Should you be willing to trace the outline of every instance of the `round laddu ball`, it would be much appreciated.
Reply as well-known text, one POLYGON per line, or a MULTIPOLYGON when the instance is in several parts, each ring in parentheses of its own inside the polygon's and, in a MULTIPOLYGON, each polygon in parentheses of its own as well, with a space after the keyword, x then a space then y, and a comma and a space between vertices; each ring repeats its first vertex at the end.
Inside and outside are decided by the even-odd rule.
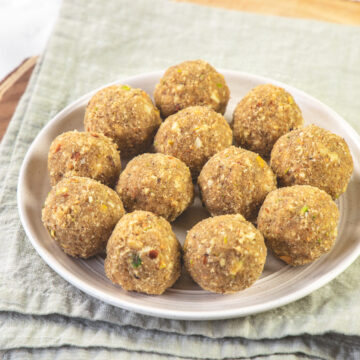
POLYGON ((232 144, 232 132, 230 126, 222 115, 207 107, 197 106, 193 106, 180 111, 166 119, 161 125, 155 137, 154 143, 155 151, 176 157, 183 161, 189 167, 194 179, 198 176, 203 166, 211 156, 232 144))
POLYGON ((244 289, 252 285, 259 277, 262 273, 266 258, 267 251, 262 234, 250 223, 245 220, 239 213, 232 215, 224 215, 206 219, 198 223, 189 231, 184 244, 184 264, 194 281, 200 285, 203 289, 218 293, 234 293, 244 289))
POLYGON ((149 96, 142 89, 134 89, 126 85, 114 85, 101 90, 94 95, 87 106, 85 116, 84 123, 86 131, 101 133, 113 139, 120 151, 122 156, 127 157, 138 154, 147 150, 151 144, 155 134, 161 122, 159 111, 153 104, 149 96))
POLYGON ((122 199, 125 209, 129 212, 136 210, 143 210, 150 211, 164 218, 169 221, 173 221, 193 202, 194 194, 194 189, 189 168, 181 161, 174 157, 158 153, 156 154, 142 154, 132 159, 128 164, 119 179, 116 189, 122 199))
POLYGON ((300 110, 298 106, 291 95, 282 88, 269 84, 264 84, 253 88, 238 104, 234 111, 232 124, 235 141, 242 147, 258 153, 265 158, 269 158, 274 143, 283 135, 294 129, 301 127, 303 124, 303 118, 300 110))
POLYGON ((57 136, 51 145, 48 155, 48 169, 52 187, 64 177, 78 176, 91 178, 111 187, 115 186, 121 170, 121 165, 120 156, 116 146, 111 139, 100 134, 72 131, 57 136))
POLYGON ((226 214, 241 214, 247 219, 252 221, 255 220, 259 209, 267 194, 276 188, 276 178, 272 171, 265 161, 257 154, 250 151, 232 146, 214 155, 205 165, 202 170, 198 179, 202 200, 208 210, 212 216, 226 214))
POLYGON ((278 189, 268 194, 260 210, 258 218, 258 228, 264 236, 268 247, 273 251, 276 256, 288 264, 295 266, 298 265, 304 265, 317 259, 322 255, 330 251, 335 241, 337 234, 337 226, 339 218, 339 212, 337 206, 330 196, 326 192, 315 187, 304 185, 297 185, 278 189))
POLYGON ((167 117, 186 107, 199 105, 202 106, 208 106, 217 112, 224 114, 229 100, 230 92, 228 87, 222 74, 218 73, 210 64, 202 60, 196 60, 194 61, 186 61, 177 65, 170 67, 156 86, 154 96, 157 107, 159 108, 163 117, 167 117))
POLYGON ((107 256, 105 262, 105 271, 108 278, 114 283, 119 285, 124 289, 128 291, 135 291, 154 295, 161 294, 168 288, 172 286, 180 275, 181 267, 180 257, 181 255, 181 247, 173 232, 169 223, 164 219, 150 212, 138 210, 127 214, 122 218, 116 226, 111 236, 107 245, 107 256))
POLYGON ((301 129, 295 130, 281 137, 276 143, 272 151, 270 164, 278 179, 280 186, 303 185, 309 185, 317 187, 327 192, 335 199, 345 192, 353 170, 353 162, 351 154, 347 144, 341 137, 317 126, 313 125, 309 125, 301 129))
POLYGON ((76 257, 88 258, 105 250, 106 244, 116 224, 124 214, 124 208, 121 200, 115 191, 104 185, 92 179, 81 177, 72 177, 68 178, 64 178, 54 186, 48 195, 42 213, 42 221, 53 239, 55 239, 65 252, 70 255, 76 257))

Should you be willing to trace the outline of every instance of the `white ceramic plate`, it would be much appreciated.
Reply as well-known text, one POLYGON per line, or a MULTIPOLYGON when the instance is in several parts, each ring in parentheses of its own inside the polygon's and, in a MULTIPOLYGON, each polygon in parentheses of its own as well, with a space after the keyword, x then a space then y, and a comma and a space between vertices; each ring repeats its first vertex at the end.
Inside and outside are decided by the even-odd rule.
MULTIPOLYGON (((356 259, 360 252, 360 243, 358 239, 360 231, 360 171, 359 167, 360 151, 360 138, 352 128, 335 112, 317 100, 301 91, 282 83, 262 77, 231 71, 222 71, 231 90, 231 97, 225 117, 230 121, 233 110, 239 100, 253 87, 262 83, 272 83, 283 87, 291 93, 300 107, 306 123, 313 123, 330 130, 344 137, 349 145, 354 161, 355 169, 346 193, 340 197, 338 204, 341 214, 338 235, 335 245, 331 252, 310 265, 293 268, 284 264, 269 253, 262 277, 251 287, 234 295, 222 295, 210 293, 202 290, 184 273, 178 282, 161 296, 152 296, 124 291, 119 287, 114 285, 105 277, 102 257, 98 256, 88 260, 75 259, 66 255, 48 234, 41 222, 41 209, 50 188, 47 170, 47 155, 50 144, 55 137, 63 132, 74 129, 83 130, 83 117, 87 103, 96 90, 84 96, 64 109, 43 128, 29 149, 21 169, 18 186, 18 205, 21 220, 27 235, 35 248, 46 263, 65 279, 83 291, 110 304, 133 311, 166 318, 200 320, 238 317, 268 310, 294 301, 321 287, 342 272, 356 259)), ((187 230, 203 218, 208 216, 197 197, 194 205, 172 224, 179 240, 183 243, 187 230)), ((151 95, 163 72, 154 72, 122 80, 121 83, 141 88, 151 95)))

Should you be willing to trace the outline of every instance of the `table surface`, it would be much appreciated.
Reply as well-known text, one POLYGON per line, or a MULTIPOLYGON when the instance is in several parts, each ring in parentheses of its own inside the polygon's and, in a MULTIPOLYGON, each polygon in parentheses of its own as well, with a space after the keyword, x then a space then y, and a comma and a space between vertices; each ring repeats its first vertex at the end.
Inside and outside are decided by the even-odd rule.
MULTIPOLYGON (((202 5, 220 7, 235 10, 297 18, 306 18, 351 25, 360 25, 360 1, 336 0, 175 0, 178 1, 196 3, 202 5)), ((12 72, 4 79, 0 83, 0 142, 5 132, 8 124, 22 95, 25 90, 38 57, 35 56, 25 60, 12 72)))
POLYGON ((345 0, 178 0, 176 1, 188 2, 224 8, 249 12, 274 15, 297 18, 306 18, 351 25, 360 25, 360 0, 353 1, 345 0))

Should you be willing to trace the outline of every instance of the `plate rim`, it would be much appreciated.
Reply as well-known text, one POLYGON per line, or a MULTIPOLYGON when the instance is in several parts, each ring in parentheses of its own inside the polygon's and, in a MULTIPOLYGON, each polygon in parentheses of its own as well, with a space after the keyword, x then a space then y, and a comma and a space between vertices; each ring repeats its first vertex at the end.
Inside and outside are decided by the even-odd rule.
MULTIPOLYGON (((199 313, 195 311, 171 310, 136 304, 120 298, 114 301, 113 296, 109 295, 75 276, 58 262, 54 261, 40 245, 30 229, 30 221, 25 214, 23 199, 25 172, 33 151, 39 138, 60 118, 64 117, 76 107, 101 89, 105 87, 120 83, 124 83, 151 78, 155 76, 160 77, 165 70, 159 70, 139 74, 108 83, 88 92, 69 104, 48 121, 35 137, 25 154, 20 170, 17 185, 17 204, 20 220, 27 236, 34 248, 47 265, 68 282, 85 293, 113 306, 143 314, 158 317, 179 320, 215 320, 235 318, 259 313, 283 306, 300 299, 308 295, 331 281, 349 267, 357 258, 360 254, 360 241, 356 245, 354 251, 332 269, 315 281, 278 299, 274 299, 260 304, 247 306, 246 308, 226 309, 203 311, 199 313)), ((284 88, 291 93, 292 91, 308 99, 313 103, 323 108, 342 125, 348 136, 360 147, 360 136, 353 127, 334 110, 311 95, 295 87, 274 79, 245 72, 223 69, 217 70, 225 76, 234 76, 244 77, 264 83, 271 83, 284 88)))

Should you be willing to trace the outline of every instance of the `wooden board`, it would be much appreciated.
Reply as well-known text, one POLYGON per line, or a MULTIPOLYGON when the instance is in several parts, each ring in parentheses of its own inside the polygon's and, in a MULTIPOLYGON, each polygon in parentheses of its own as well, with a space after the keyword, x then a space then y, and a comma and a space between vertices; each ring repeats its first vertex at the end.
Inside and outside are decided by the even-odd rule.
POLYGON ((21 97, 25 90, 29 80, 32 72, 35 66, 38 57, 35 56, 27 59, 21 64, 0 83, 0 140, 1 140, 5 132, 9 122, 21 97))

